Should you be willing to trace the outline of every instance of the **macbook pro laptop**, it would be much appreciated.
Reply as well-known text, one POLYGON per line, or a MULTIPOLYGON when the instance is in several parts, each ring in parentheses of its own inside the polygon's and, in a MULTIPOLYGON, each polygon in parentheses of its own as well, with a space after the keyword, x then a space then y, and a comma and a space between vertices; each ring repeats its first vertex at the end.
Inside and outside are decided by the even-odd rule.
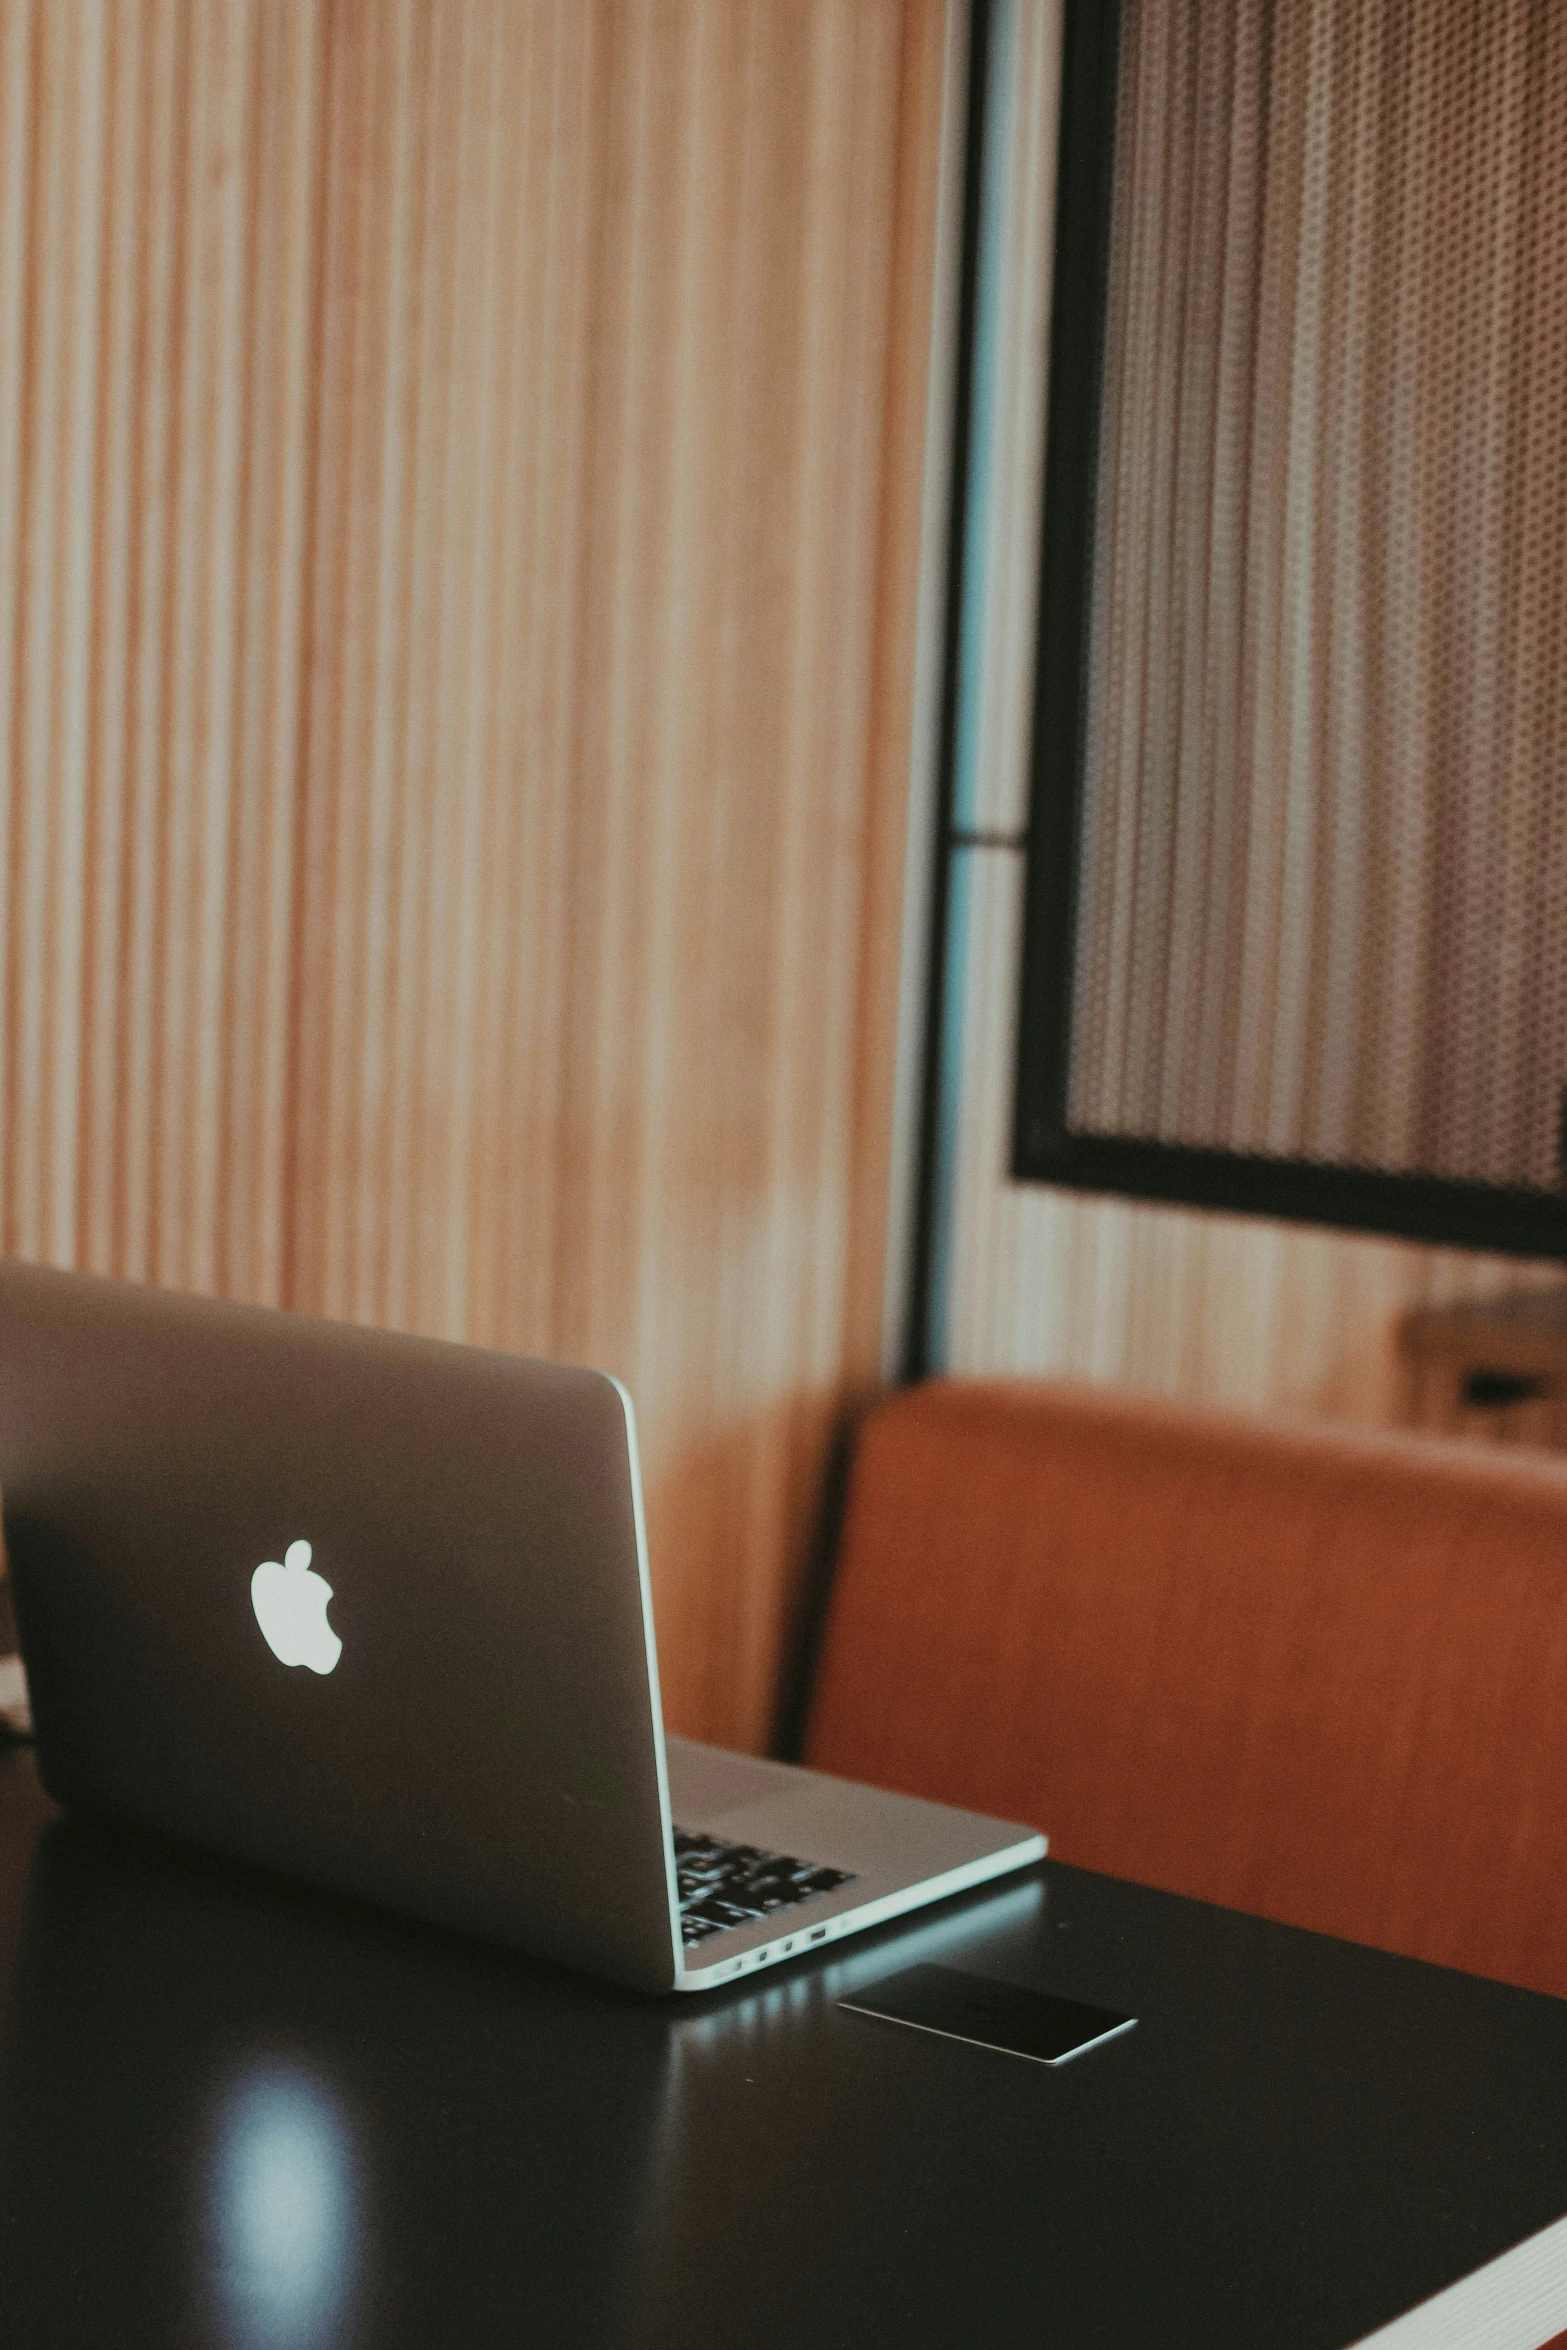
POLYGON ((0 1265, 0 1495, 43 1780, 59 1802, 131 1818, 249 1860, 653 1992, 705 1990, 1029 1864, 1046 1851, 1037 1831, 663 1735, 633 1407, 622 1385, 599 1372, 14 1264, 0 1265))

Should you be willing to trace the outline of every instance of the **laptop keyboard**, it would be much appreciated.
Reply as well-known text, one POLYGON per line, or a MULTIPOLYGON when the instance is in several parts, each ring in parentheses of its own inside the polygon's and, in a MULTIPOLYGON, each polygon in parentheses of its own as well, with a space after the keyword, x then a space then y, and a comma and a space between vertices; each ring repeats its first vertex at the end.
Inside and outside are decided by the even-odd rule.
POLYGON ((673 1831, 683 1939, 687 1947, 725 1928, 748 1924, 854 1882, 854 1874, 742 1844, 734 1844, 676 1827, 673 1831))

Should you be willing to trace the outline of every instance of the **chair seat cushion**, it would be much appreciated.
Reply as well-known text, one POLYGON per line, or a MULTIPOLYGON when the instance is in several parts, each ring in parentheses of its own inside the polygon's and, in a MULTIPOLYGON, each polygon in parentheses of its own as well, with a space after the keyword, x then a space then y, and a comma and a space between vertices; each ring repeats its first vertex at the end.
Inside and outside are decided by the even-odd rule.
POLYGON ((1228 1420, 1095 1391, 1044 1385, 929 1383, 878 1407, 861 1429, 806 1750, 815 1766, 1044 1827, 1059 1859, 1567 1996, 1567 1464, 1410 1438, 1228 1420))

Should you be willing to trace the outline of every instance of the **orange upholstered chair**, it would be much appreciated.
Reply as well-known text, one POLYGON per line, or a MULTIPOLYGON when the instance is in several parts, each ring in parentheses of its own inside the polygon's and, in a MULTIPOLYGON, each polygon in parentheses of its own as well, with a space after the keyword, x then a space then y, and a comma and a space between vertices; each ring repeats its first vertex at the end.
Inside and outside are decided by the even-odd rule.
POLYGON ((1410 1438, 1247 1423, 1061 1386, 933 1383, 901 1394, 868 1415, 858 1439, 841 1550, 806 1739, 806 1760, 825 1769, 1039 1824, 1059 1859, 1567 1996, 1567 1464, 1410 1438))

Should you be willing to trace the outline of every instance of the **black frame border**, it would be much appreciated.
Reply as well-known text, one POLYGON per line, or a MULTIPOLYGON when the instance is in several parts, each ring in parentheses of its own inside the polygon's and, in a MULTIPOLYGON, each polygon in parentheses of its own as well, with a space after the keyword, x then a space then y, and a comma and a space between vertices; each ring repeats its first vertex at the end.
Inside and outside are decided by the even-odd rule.
POLYGON ((1111 218, 1120 0, 1066 0, 1031 780, 1011 1174, 1013 1179, 1524 1256, 1567 1258, 1567 1197, 1539 1191, 1073 1131, 1067 1121, 1094 523, 1111 218))
POLYGON ((955 352, 934 846, 931 879, 909 1308, 901 1364, 902 1381, 913 1384, 931 1374, 938 1201, 941 1173, 940 1111, 950 937, 950 907, 962 629, 962 594, 968 522, 968 479, 971 442, 986 104, 989 78, 991 0, 971 0, 967 47, 962 206, 955 352))

